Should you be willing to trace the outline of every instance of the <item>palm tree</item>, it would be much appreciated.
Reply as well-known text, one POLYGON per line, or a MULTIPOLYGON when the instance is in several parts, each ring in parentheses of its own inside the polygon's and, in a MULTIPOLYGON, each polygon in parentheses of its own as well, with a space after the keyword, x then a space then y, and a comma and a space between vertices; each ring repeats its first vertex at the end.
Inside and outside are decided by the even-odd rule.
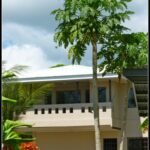
MULTIPOLYGON (((15 129, 22 126, 29 127, 33 126, 29 124, 22 123, 18 121, 5 120, 3 116, 3 142, 2 146, 3 150, 19 150, 19 147, 21 143, 27 141, 32 141, 36 139, 34 138, 30 135, 30 136, 31 137, 27 137, 28 135, 16 132, 15 129)), ((11 70, 7 70, 3 71, 2 75, 3 85, 4 86, 5 81, 7 81, 12 78, 16 76, 14 72, 12 71, 16 69, 16 67, 11 70)), ((13 104, 17 102, 16 100, 8 98, 4 96, 2 96, 3 108, 2 106, 3 112, 4 115, 4 112, 7 112, 7 108, 6 110, 8 104, 12 105, 13 104)))
MULTIPOLYGON (((28 68, 26 67, 28 66, 18 65, 17 65, 11 68, 6 70, 5 68, 6 62, 7 61, 2 61, 2 82, 3 86, 2 87, 2 91, 3 95, 4 95, 6 96, 2 96, 2 101, 4 105, 3 104, 3 109, 6 111, 3 111, 3 121, 4 121, 9 118, 8 115, 9 117, 8 107, 11 107, 12 108, 14 103, 18 102, 17 101, 16 99, 12 98, 10 98, 8 94, 7 96, 3 93, 5 93, 4 91, 5 87, 6 87, 10 84, 7 84, 7 80, 8 81, 13 78, 17 77, 17 73, 18 74, 22 71, 28 68)), ((13 113, 9 113, 12 115, 13 115, 13 113)), ((7 93, 9 93, 10 94, 8 90, 7 93)), ((9 89, 10 88, 6 89, 9 90, 9 89)))
POLYGON ((28 68, 26 67, 28 66, 22 66, 18 65, 6 70, 4 69, 2 74, 3 84, 3 92, 2 90, 3 95, 3 99, 5 99, 4 103, 6 100, 7 98, 7 101, 9 96, 9 100, 11 99, 15 99, 16 101, 15 105, 14 105, 11 103, 7 103, 3 106, 5 110, 3 113, 3 120, 9 119, 12 120, 16 120, 20 114, 24 112, 29 108, 38 103, 38 99, 39 100, 54 86, 50 83, 46 83, 48 84, 42 83, 32 83, 28 84, 20 83, 12 83, 6 82, 15 77, 16 79, 18 74, 28 68))

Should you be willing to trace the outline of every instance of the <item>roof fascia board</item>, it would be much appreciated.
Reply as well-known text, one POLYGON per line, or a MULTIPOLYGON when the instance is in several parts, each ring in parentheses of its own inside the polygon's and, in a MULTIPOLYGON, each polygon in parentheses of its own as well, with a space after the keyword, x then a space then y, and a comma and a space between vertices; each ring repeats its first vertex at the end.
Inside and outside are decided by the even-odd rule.
MULTIPOLYGON (((36 82, 41 82, 56 81, 65 81, 69 80, 67 81, 72 80, 83 80, 92 79, 92 75, 90 74, 86 74, 88 75, 77 75, 61 76, 45 77, 37 77, 21 78, 14 79, 8 82, 11 83, 21 83, 36 82)), ((100 75, 99 73, 97 76, 98 79, 118 78, 118 75, 114 74, 108 74, 102 77, 101 73, 100 75)), ((125 80, 124 76, 123 77, 125 80)))

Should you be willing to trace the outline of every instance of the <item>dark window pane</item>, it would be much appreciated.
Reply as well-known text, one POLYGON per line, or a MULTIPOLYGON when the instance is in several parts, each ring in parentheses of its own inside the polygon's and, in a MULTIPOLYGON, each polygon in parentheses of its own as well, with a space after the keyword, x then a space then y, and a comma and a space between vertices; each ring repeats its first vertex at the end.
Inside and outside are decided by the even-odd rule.
POLYGON ((117 139, 115 138, 116 139, 113 138, 111 139, 104 139, 104 146, 103 144, 104 148, 102 149, 107 150, 117 150, 117 139))
POLYGON ((106 87, 99 87, 98 90, 98 96, 99 102, 106 102, 106 87))
POLYGON ((56 95, 57 104, 63 104, 76 103, 80 103, 80 91, 58 91, 57 90, 56 95))
POLYGON ((134 95, 133 89, 131 87, 128 93, 128 108, 132 108, 136 107, 134 95))
POLYGON ((147 145, 148 142, 148 139, 146 138, 129 138, 128 141, 128 150, 147 150, 148 149, 148 145, 147 147, 148 143, 147 145))
POLYGON ((85 95, 86 103, 90 103, 90 97, 89 90, 86 90, 85 94, 87 95, 85 95))
POLYGON ((52 104, 52 92, 51 91, 49 92, 45 95, 45 104, 52 104))

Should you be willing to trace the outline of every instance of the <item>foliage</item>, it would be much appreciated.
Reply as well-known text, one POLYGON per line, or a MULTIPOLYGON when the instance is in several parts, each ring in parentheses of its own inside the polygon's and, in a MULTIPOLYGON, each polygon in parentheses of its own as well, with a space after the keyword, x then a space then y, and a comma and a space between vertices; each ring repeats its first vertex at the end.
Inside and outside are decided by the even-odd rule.
POLYGON ((28 66, 22 65, 16 65, 8 69, 5 69, 6 62, 4 61, 2 61, 2 81, 5 82, 3 81, 11 79, 17 76, 17 74, 19 74, 21 72, 26 70, 27 68, 28 70, 28 66))
POLYGON ((22 143, 20 146, 20 150, 40 150, 34 142, 24 142, 26 143, 22 143))
MULTIPOLYGON (((26 127, 31 127, 32 125, 19 122, 20 121, 4 120, 8 117, 5 117, 5 116, 8 112, 7 106, 10 105, 10 111, 13 106, 12 104, 16 104, 17 100, 5 97, 6 96, 2 96, 3 106, 3 114, 6 114, 4 115, 3 116, 3 150, 17 150, 21 149, 19 147, 20 143, 28 141, 32 141, 36 139, 31 136, 30 134, 30 137, 26 134, 16 132, 15 129, 19 127, 25 126, 26 127)), ((21 66, 16 66, 8 70, 3 70, 2 77, 3 83, 3 87, 7 85, 5 81, 7 81, 16 76, 15 72, 16 74, 20 69, 20 71, 24 68, 21 66)), ((4 65, 4 62, 3 63, 4 65)), ((3 91, 4 93, 4 90, 3 91)), ((13 115, 13 112, 12 113, 13 115)))
MULTIPOLYGON (((3 70, 2 73, 2 77, 3 87, 8 84, 5 84, 8 82, 5 82, 13 78, 14 77, 16 77, 16 74, 20 72, 18 71, 21 71, 27 67, 28 66, 25 66, 17 65, 13 67, 8 70, 5 69, 5 66, 6 62, 4 61, 2 61, 2 66, 3 70)), ((17 102, 15 101, 17 100, 9 98, 4 96, 2 96, 2 101, 4 105, 3 106, 3 110, 6 110, 2 112, 4 113, 2 114, 8 113, 6 107, 7 109, 7 105, 13 106, 11 105, 17 102)), ((5 114, 3 117, 3 120, 5 120, 5 116, 4 118, 5 114)), ((3 89, 2 87, 2 91, 3 93, 3 89)))
POLYGON ((128 30, 127 28, 121 25, 121 23, 125 21, 125 20, 130 18, 128 17, 134 12, 127 10, 127 3, 131 1, 132 0, 118 0, 120 1, 112 0, 66 0, 64 3, 64 9, 57 9, 52 12, 52 14, 55 14, 55 18, 59 23, 58 27, 57 27, 54 39, 58 44, 60 46, 64 45, 65 48, 69 47, 68 56, 69 59, 72 59, 72 63, 76 63, 74 62, 80 63, 81 59, 85 54, 85 50, 86 50, 88 45, 92 44, 94 41, 98 45, 102 45, 104 41, 108 40, 112 33, 113 32, 117 33, 118 32, 122 32, 128 30))
POLYGON ((46 93, 52 88, 52 84, 38 83, 25 84, 23 83, 9 83, 10 80, 15 77, 16 79, 18 74, 25 69, 27 69, 27 66, 25 66, 17 65, 7 70, 6 71, 4 64, 7 63, 3 61, 3 73, 2 71, 3 86, 2 90, 3 98, 5 97, 5 100, 2 102, 6 102, 6 98, 12 99, 16 100, 16 104, 14 105, 11 103, 5 103, 5 105, 3 105, 3 109, 6 111, 3 111, 3 120, 9 119, 11 120, 18 119, 18 117, 21 113, 27 111, 25 110, 33 106, 33 104, 38 103, 38 100, 42 98, 42 96, 46 93))
POLYGON ((107 41, 104 42, 100 52, 98 54, 98 59, 99 59, 103 60, 99 66, 101 71, 106 65, 108 65, 107 66, 104 73, 109 72, 116 73, 121 75, 123 73, 123 69, 128 68, 141 68, 146 66, 148 61, 148 39, 147 34, 143 33, 144 32, 140 32, 138 33, 124 34, 118 33, 120 34, 110 36, 107 41))
POLYGON ((7 84, 3 86, 3 95, 7 97, 9 97, 13 99, 16 99, 16 103, 15 105, 9 104, 5 105, 4 108, 6 110, 3 114, 4 118, 4 120, 9 119, 13 120, 18 118, 19 115, 24 112, 35 104, 37 104, 42 98, 53 86, 52 84, 48 83, 47 84, 43 83, 31 83, 27 84, 21 83, 15 83, 13 84, 7 84))
POLYGON ((140 129, 144 132, 146 132, 148 129, 148 118, 146 118, 140 126, 140 129))
POLYGON ((16 103, 16 100, 12 99, 2 96, 2 100, 3 102, 12 103, 16 103))
POLYGON ((50 67, 51 68, 53 68, 65 66, 64 64, 59 64, 55 65, 50 67))
POLYGON ((19 122, 20 121, 16 121, 6 120, 3 125, 3 141, 4 147, 11 147, 12 149, 19 150, 19 147, 20 143, 28 141, 32 141, 36 139, 31 137, 29 138, 24 138, 22 137, 26 135, 25 134, 16 132, 15 129, 19 127, 31 127, 32 125, 19 122))

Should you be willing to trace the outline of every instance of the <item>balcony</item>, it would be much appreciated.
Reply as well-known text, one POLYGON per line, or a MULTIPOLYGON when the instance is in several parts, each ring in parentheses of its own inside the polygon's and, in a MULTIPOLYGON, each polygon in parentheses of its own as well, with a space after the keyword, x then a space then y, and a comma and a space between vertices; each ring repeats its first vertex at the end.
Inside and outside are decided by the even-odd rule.
MULTIPOLYGON (((81 127, 79 128, 86 127, 92 127, 93 129, 94 121, 93 116, 92 103, 78 103, 76 104, 69 104, 43 105, 36 105, 32 108, 27 111, 24 114, 20 115, 20 120, 27 123, 33 124, 33 127, 50 127, 54 128, 61 127, 81 127)), ((111 103, 109 102, 105 103, 101 103, 99 104, 100 124, 103 126, 112 126, 112 118, 111 103)))

